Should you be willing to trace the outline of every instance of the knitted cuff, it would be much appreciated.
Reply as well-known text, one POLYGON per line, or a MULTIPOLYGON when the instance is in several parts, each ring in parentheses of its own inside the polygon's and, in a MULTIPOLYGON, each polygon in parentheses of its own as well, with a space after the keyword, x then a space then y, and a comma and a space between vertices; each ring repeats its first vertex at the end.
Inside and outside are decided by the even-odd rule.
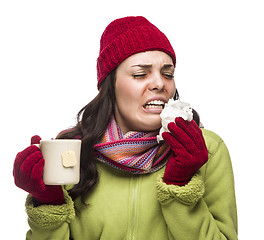
POLYGON ((168 201, 177 199, 183 203, 187 205, 191 205, 194 204, 199 201, 199 200, 203 195, 205 190, 204 187, 204 183, 201 175, 200 175, 198 171, 192 178, 188 184, 183 186, 173 185, 167 185, 163 180, 163 175, 159 173, 156 186, 157 190, 157 196, 160 203, 163 204, 167 203, 168 201))
POLYGON ((68 222, 75 217, 75 214, 74 203, 71 198, 68 194, 66 190, 63 189, 65 203, 61 205, 43 205, 36 207, 35 208, 34 201, 35 203, 34 198, 30 195, 27 196, 25 207, 26 205, 26 210, 28 217, 28 222, 38 226, 43 229, 48 229, 50 230, 58 228, 59 226, 65 222, 68 222))

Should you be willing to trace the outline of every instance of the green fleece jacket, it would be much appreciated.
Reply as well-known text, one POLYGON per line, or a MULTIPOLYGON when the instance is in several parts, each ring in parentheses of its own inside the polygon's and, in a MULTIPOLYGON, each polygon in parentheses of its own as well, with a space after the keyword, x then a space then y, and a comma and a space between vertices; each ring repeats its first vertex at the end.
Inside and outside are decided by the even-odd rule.
POLYGON ((26 201, 26 209, 28 216, 28 221, 31 229, 27 233, 27 239, 40 240, 44 239, 67 240, 71 239, 80 240, 147 240, 166 240, 170 239, 187 240, 209 240, 226 239, 233 240, 237 239, 237 221, 233 171, 228 151, 222 139, 215 133, 202 129, 209 153, 209 161, 193 177, 187 185, 183 186, 166 185, 162 180, 164 168, 155 173, 140 175, 134 175, 127 172, 118 170, 101 162, 97 164, 100 177, 99 183, 92 192, 87 195, 86 199, 87 207, 83 206, 79 198, 73 202, 65 190, 65 204, 58 206, 51 206, 45 205, 34 207, 32 197, 29 195, 26 201))

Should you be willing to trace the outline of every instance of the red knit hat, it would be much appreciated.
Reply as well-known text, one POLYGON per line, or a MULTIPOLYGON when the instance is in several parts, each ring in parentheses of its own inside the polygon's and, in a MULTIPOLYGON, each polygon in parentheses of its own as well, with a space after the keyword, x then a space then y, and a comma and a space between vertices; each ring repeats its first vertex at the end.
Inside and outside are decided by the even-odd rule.
POLYGON ((97 85, 99 90, 100 85, 110 72, 116 68, 121 62, 130 56, 136 53, 147 51, 155 50, 159 50, 164 52, 168 54, 172 58, 174 66, 176 63, 176 56, 174 51, 170 43, 165 34, 161 32, 158 28, 151 23, 144 17, 139 16, 137 17, 128 17, 117 19, 110 23, 106 28, 101 37, 100 45, 100 49, 99 56, 97 60, 97 73, 98 83, 97 85))

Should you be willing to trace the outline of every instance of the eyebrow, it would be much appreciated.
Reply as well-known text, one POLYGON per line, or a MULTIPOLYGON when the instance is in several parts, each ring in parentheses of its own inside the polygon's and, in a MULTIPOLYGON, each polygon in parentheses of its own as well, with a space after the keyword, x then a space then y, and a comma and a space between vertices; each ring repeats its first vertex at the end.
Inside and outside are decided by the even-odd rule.
MULTIPOLYGON (((153 67, 152 66, 152 64, 139 64, 135 65, 132 65, 132 67, 140 67, 146 69, 153 67)), ((168 69, 174 67, 174 65, 172 64, 164 64, 162 68, 163 69, 168 69)))
POLYGON ((174 68, 174 65, 172 64, 163 64, 165 65, 161 68, 164 69, 174 68))
POLYGON ((146 68, 150 68, 153 66, 150 64, 136 64, 138 65, 133 65, 130 67, 137 67, 146 68))

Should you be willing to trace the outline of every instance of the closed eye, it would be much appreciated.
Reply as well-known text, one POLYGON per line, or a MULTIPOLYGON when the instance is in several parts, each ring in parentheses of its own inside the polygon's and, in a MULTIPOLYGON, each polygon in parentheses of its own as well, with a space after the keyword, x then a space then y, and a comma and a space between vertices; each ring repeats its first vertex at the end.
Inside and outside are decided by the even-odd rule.
POLYGON ((133 74, 133 78, 143 78, 148 74, 133 74))
POLYGON ((162 74, 166 77, 164 78, 170 79, 174 79, 174 75, 172 74, 162 74))

